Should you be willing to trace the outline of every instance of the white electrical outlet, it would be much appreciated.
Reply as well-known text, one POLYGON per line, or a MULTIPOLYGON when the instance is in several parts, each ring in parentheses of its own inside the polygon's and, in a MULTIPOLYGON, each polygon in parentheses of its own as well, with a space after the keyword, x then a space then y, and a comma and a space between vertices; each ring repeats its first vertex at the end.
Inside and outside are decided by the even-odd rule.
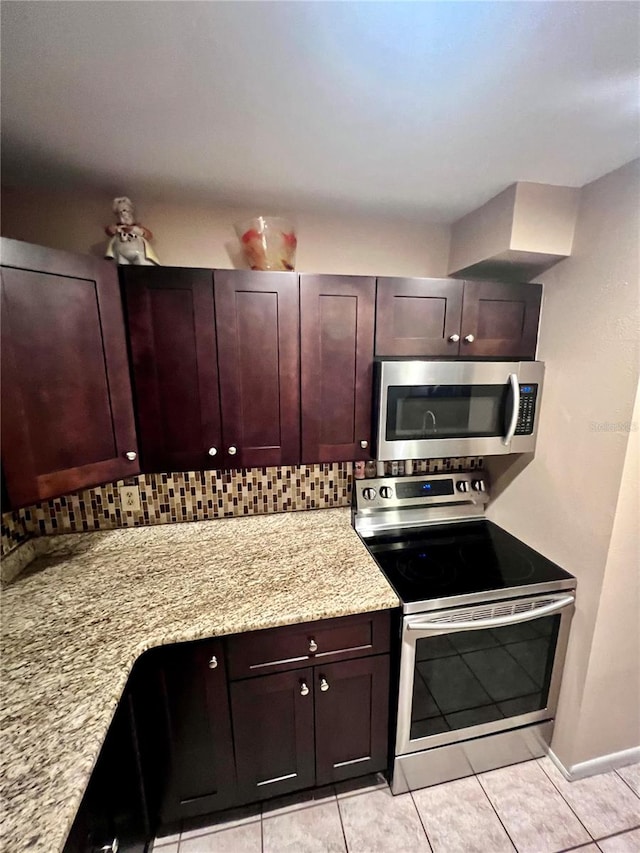
POLYGON ((119 488, 120 501, 123 511, 130 513, 140 511, 140 494, 138 486, 123 486, 119 488))

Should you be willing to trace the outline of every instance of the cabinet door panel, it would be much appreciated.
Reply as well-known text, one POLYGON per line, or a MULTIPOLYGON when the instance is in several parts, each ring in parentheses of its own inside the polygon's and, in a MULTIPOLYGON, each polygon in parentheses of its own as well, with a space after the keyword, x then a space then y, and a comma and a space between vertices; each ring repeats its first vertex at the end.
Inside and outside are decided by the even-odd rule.
POLYGON ((375 356, 458 356, 459 344, 449 340, 450 336, 460 334, 460 323, 464 282, 450 279, 377 278, 375 356))
POLYGON ((197 470, 221 465, 221 434, 213 292, 213 275, 211 271, 186 269, 130 267, 121 270, 126 300, 143 469, 150 472, 197 470), (216 456, 209 455, 209 448, 216 448, 216 456))
POLYGON ((471 357, 480 356, 522 358, 535 359, 539 317, 543 286, 534 283, 514 284, 500 282, 482 282, 466 281, 465 285, 462 324, 461 355, 471 357), (468 343, 463 339, 469 335, 474 335, 474 342, 468 343))
POLYGON ((302 462, 350 461, 355 458, 370 458, 373 342, 375 299, 375 279, 343 276, 314 276, 304 275, 300 277, 301 323, 302 427, 302 462))
POLYGON ((170 768, 161 810, 162 823, 207 813, 234 804, 236 796, 233 749, 222 642, 216 639, 196 646, 184 645, 163 649, 161 670, 164 683, 166 723, 170 750, 170 768), (211 670, 209 663, 215 655, 217 666, 211 670))
POLYGON ((3 461, 7 487, 14 508, 89 486, 139 473, 138 460, 127 461, 124 453, 137 450, 123 319, 116 270, 106 262, 89 257, 78 256, 2 239, 2 353, 3 461))
POLYGON ((230 683, 230 689, 238 785, 241 798, 246 801, 254 801, 312 786, 315 780, 313 724, 313 687, 311 669, 303 669, 230 683), (303 685, 307 686, 308 692, 305 696, 303 685))
POLYGON ((389 656, 383 655, 328 665, 315 670, 316 751, 316 784, 321 785, 385 769, 387 765, 388 747, 389 656))
POLYGON ((223 431, 223 463, 229 467, 253 467, 298 463, 300 450, 299 393, 299 323, 297 276, 293 273, 226 271, 215 271, 215 294, 223 431), (231 446, 237 448, 235 455, 228 452, 231 446))

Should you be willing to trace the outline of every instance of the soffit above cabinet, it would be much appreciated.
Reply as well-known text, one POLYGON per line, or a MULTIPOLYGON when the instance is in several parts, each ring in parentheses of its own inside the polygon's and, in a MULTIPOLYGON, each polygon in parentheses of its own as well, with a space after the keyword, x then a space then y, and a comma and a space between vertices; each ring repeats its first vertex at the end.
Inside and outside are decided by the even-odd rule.
POLYGON ((479 208, 460 219, 453 225, 449 261, 449 274, 469 278, 497 278, 515 281, 532 279, 561 260, 571 255, 580 190, 572 187, 556 186, 526 182, 517 182, 479 208))

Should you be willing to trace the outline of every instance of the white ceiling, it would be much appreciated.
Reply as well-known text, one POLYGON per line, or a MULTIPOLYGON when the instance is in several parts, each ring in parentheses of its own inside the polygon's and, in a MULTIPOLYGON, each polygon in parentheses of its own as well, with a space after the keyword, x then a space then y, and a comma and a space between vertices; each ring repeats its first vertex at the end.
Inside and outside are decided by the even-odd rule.
POLYGON ((106 2, 7 2, 2 2, 2 96, 3 171, 6 182, 65 186, 88 184, 118 194, 198 198, 275 210, 380 210, 446 222, 458 218, 516 180, 579 186, 640 155, 639 104, 640 3, 632 2, 106 2))

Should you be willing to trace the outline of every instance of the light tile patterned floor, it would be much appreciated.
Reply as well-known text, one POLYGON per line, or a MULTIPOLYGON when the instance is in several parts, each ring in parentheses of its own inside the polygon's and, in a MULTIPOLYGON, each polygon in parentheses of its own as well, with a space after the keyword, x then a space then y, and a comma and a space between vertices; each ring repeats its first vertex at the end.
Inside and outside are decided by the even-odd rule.
POLYGON ((578 853, 640 853, 640 763, 569 784, 547 757, 395 797, 381 776, 325 788, 310 795, 293 795, 258 806, 237 809, 211 822, 211 818, 189 821, 156 841, 153 850, 157 853, 511 853, 557 853, 568 850, 578 853))

